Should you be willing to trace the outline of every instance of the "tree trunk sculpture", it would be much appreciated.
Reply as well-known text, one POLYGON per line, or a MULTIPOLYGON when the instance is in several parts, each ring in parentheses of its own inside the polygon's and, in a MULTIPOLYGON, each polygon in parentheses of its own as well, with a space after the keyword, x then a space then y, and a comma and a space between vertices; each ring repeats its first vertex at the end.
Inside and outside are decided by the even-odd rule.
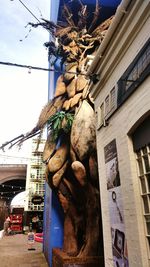
POLYGON ((94 75, 86 76, 89 59, 94 57, 99 46, 104 38, 107 31, 112 21, 113 17, 110 18, 98 25, 100 7, 98 1, 96 0, 96 6, 92 22, 88 20, 88 7, 80 1, 77 10, 77 14, 72 14, 69 6, 64 4, 62 11, 64 21, 57 24, 43 19, 41 23, 36 24, 30 23, 33 27, 41 26, 49 30, 54 40, 44 44, 48 49, 50 62, 55 56, 54 65, 59 58, 60 60, 61 73, 57 81, 55 93, 54 97, 42 110, 37 124, 32 131, 15 139, 5 143, 1 148, 9 144, 20 144, 29 138, 37 134, 41 134, 44 127, 47 126, 48 131, 48 135, 43 154, 43 160, 46 165, 46 178, 47 182, 51 188, 57 195, 65 213, 64 226, 64 240, 63 249, 68 255, 81 257, 102 255, 102 232, 100 202, 96 148, 95 114, 93 102, 89 92, 89 85, 94 75))

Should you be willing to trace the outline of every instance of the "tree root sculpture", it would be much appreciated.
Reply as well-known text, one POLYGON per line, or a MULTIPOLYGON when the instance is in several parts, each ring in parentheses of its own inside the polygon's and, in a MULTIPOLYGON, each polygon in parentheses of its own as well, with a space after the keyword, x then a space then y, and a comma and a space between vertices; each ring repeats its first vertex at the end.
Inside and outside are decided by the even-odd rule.
POLYGON ((102 232, 98 173, 96 151, 96 138, 94 105, 89 92, 89 85, 91 81, 91 77, 86 75, 88 66, 89 59, 94 57, 99 46, 103 40, 112 21, 113 16, 100 24, 97 23, 99 16, 100 8, 98 0, 96 0, 96 6, 92 22, 87 23, 88 13, 88 8, 80 0, 76 16, 72 14, 70 8, 65 4, 63 8, 62 13, 65 22, 56 24, 44 19, 38 24, 29 23, 34 27, 41 26, 49 30, 54 40, 46 43, 45 46, 47 47, 51 64, 55 64, 58 59, 60 59, 61 74, 57 80, 54 98, 44 107, 39 117, 37 125, 28 133, 15 138, 9 142, 7 142, 0 147, 3 149, 9 145, 20 144, 29 138, 42 133, 43 128, 47 125, 48 135, 43 154, 43 161, 46 165, 46 178, 47 182, 51 188, 57 195, 65 213, 64 226, 64 239, 63 250, 69 255, 78 257, 95 256, 102 255, 102 232), (54 62, 51 61, 51 57, 55 58, 54 62))

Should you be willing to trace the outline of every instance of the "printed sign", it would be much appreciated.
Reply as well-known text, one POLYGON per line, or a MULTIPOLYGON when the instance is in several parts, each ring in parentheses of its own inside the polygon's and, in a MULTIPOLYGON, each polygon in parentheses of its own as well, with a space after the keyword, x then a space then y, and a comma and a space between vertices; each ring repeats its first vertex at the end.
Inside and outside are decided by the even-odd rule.
POLYGON ((38 205, 42 204, 44 200, 42 196, 33 196, 32 201, 32 202, 34 205, 38 205))
POLYGON ((104 147, 104 152, 106 168, 107 186, 109 205, 110 223, 111 227, 112 243, 112 249, 113 255, 114 267, 129 267, 128 259, 127 246, 127 242, 125 234, 125 227, 124 222, 123 207, 120 177, 119 170, 117 152, 116 141, 114 138, 108 145, 104 147))

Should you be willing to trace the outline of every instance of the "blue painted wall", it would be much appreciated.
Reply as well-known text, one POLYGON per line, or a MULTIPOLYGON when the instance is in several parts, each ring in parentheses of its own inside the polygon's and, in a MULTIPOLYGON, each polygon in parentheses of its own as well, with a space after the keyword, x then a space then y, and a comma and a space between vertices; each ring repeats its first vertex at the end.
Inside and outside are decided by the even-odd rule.
MULTIPOLYGON (((97 26, 105 20, 115 14, 117 6, 120 4, 121 0, 99 0, 100 7, 101 7, 99 16, 98 16, 95 27, 96 26, 97 26)), ((58 14, 59 21, 61 21, 63 20, 62 13, 62 9, 64 2, 68 4, 73 15, 76 15, 72 18, 75 19, 76 19, 78 11, 79 5, 79 1, 65 0, 60 0, 60 4, 58 14)), ((87 22, 91 23, 94 18, 94 16, 96 0, 82 0, 82 3, 86 5, 87 5, 88 18, 87 22)), ((88 28, 90 25, 89 23, 88 28)))
MULTIPOLYGON (((43 234, 44 232, 43 250, 46 258, 49 264, 49 266, 52 266, 52 248, 57 247, 62 248, 63 240, 63 212, 61 207, 55 194, 52 192, 47 183, 46 182, 45 189, 45 198, 44 213, 43 234)), ((49 74, 48 81, 48 100, 52 99, 54 94, 56 82, 59 75, 59 73, 50 72, 49 74)), ((56 1, 51 1, 50 20, 54 22, 57 22, 59 4, 59 0, 54 0, 56 1)))
MULTIPOLYGON (((119 0, 101 0, 99 1, 101 6, 112 7, 117 7, 121 1, 119 0)), ((83 0, 81 1, 85 4, 91 4, 92 2, 94 5, 96 1, 94 0, 83 0)))

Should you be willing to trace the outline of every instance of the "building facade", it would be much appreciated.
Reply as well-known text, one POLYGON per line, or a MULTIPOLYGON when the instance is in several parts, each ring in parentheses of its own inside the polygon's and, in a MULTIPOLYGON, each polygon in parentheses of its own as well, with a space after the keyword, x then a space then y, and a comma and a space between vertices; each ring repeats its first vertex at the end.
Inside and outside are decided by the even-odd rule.
POLYGON ((146 267, 150 266, 150 164, 150 74, 150 40, 149 36, 150 22, 150 2, 139 0, 134 1, 128 0, 123 0, 118 8, 113 22, 106 35, 88 72, 90 74, 95 73, 98 81, 95 84, 91 82, 91 93, 94 100, 95 108, 97 119, 97 143, 99 174, 103 228, 105 263, 105 267, 114 266, 146 267))
POLYGON ((45 187, 45 166, 42 160, 43 151, 45 143, 45 139, 41 139, 39 144, 38 144, 38 140, 39 139, 34 138, 36 139, 32 139, 31 156, 30 162, 28 164, 27 168, 26 189, 27 194, 24 211, 25 209, 25 217, 26 225, 29 225, 29 223, 35 215, 38 215, 40 220, 43 220, 44 201, 45 187), (38 145, 38 147, 37 148, 37 143, 38 145))

